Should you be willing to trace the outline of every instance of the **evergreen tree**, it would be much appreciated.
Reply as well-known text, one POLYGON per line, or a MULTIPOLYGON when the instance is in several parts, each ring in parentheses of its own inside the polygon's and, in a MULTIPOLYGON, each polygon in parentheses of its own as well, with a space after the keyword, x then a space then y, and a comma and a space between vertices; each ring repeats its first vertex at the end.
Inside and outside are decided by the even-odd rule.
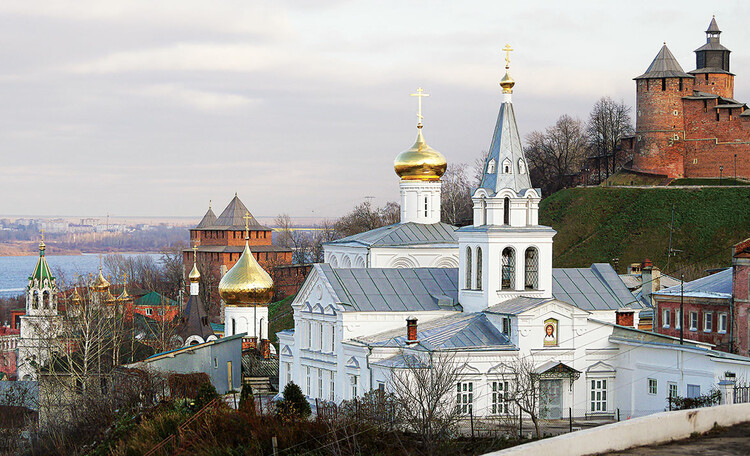
POLYGON ((249 383, 243 383, 241 391, 240 399, 239 404, 239 410, 247 413, 252 415, 255 414, 255 404, 252 389, 249 383))
POLYGON ((304 396, 299 386, 292 382, 289 382, 285 387, 283 392, 284 398, 283 400, 279 401, 277 405, 279 413, 290 418, 306 418, 310 416, 311 412, 310 405, 304 396))
POLYGON ((213 400, 219 397, 219 396, 214 386, 209 382, 202 384, 199 386, 195 400, 194 406, 197 411, 201 409, 213 400))

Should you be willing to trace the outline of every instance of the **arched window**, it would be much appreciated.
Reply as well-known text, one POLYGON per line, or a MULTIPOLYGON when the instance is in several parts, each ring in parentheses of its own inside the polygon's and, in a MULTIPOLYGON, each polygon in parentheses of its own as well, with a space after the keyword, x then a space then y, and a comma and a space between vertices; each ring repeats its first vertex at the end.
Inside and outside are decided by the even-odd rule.
POLYGON ((481 247, 477 247, 476 260, 477 265, 476 268, 476 290, 482 290, 482 283, 483 279, 482 274, 482 251, 481 247))
POLYGON ((524 163, 523 159, 519 159, 518 164, 519 174, 525 174, 526 170, 525 165, 525 161, 524 163))
POLYGON ((233 317, 231 321, 232 322, 230 335, 234 335, 237 334, 236 321, 233 317))
POLYGON ((427 218, 428 216, 428 196, 425 196, 424 199, 424 217, 427 218))
POLYGON ((504 198, 503 207, 503 222, 506 226, 510 224, 510 200, 509 196, 504 198))
POLYGON ((38 308, 39 298, 39 292, 36 290, 35 290, 32 295, 32 309, 36 309, 38 308))
POLYGON ((515 250, 510 247, 506 247, 502 252, 501 286, 503 290, 510 290, 515 289, 515 250))
POLYGON ((530 290, 534 290, 538 289, 538 253, 537 249, 533 247, 529 247, 525 253, 525 289, 530 290))
POLYGON ((503 162, 502 166, 504 175, 505 174, 510 174, 511 172, 511 167, 512 165, 510 160, 506 158, 503 162))
POLYGON ((42 297, 42 308, 51 308, 50 301, 50 295, 49 291, 44 290, 42 297))
POLYGON ((487 168, 487 172, 488 174, 492 174, 496 172, 495 171, 496 164, 494 159, 491 159, 488 164, 487 168))
POLYGON ((488 224, 487 217, 487 203, 486 201, 483 197, 481 201, 482 215, 482 225, 486 225, 488 224))
POLYGON ((466 283, 465 289, 472 289, 472 254, 471 247, 467 246, 466 251, 466 272, 465 285, 466 283))

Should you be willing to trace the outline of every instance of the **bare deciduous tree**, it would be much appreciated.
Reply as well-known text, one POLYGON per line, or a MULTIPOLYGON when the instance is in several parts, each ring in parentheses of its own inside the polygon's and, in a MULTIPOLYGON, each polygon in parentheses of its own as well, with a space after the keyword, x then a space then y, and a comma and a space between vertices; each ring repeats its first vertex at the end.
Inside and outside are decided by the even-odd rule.
POLYGON ((587 140, 582 122, 567 115, 562 115, 553 126, 547 128, 544 132, 534 131, 527 136, 527 145, 525 152, 529 165, 532 181, 541 187, 544 193, 548 195, 568 186, 573 175, 579 174, 587 154, 587 140))
POLYGON ((461 367, 452 352, 432 351, 402 350, 403 367, 392 370, 391 385, 398 410, 398 414, 411 431, 421 436, 427 455, 434 455, 441 444, 452 437, 460 419, 460 415, 456 401, 456 387, 460 379, 461 367))
POLYGON ((445 223, 453 225, 457 225, 462 221, 471 219, 472 213, 471 187, 467 173, 467 164, 455 164, 451 163, 442 177, 441 204, 441 220, 445 223))
POLYGON ((393 224, 398 222, 400 218, 400 207, 397 203, 391 202, 386 203, 383 207, 373 207, 368 200, 355 207, 352 211, 336 220, 334 224, 335 229, 338 234, 343 237, 349 236, 393 224))
POLYGON ((511 361, 502 363, 502 368, 510 382, 510 387, 505 399, 510 402, 519 410, 530 417, 535 428, 536 436, 541 437, 539 420, 545 392, 540 387, 540 378, 535 369, 535 364, 533 358, 529 356, 523 357, 519 356, 511 361))
POLYGON ((588 126, 586 130, 589 144, 596 159, 597 172, 601 181, 602 164, 606 178, 614 174, 628 157, 617 157, 616 152, 621 138, 633 133, 633 128, 630 116, 631 108, 622 101, 618 103, 608 97, 602 97, 595 103, 589 118, 588 126))

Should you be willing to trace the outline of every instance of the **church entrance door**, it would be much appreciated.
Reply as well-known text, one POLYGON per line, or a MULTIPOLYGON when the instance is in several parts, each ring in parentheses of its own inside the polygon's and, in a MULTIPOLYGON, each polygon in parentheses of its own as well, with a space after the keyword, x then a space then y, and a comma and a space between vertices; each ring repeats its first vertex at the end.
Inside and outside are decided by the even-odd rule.
POLYGON ((562 419, 562 379, 554 379, 550 380, 540 380, 540 418, 545 419, 562 419))

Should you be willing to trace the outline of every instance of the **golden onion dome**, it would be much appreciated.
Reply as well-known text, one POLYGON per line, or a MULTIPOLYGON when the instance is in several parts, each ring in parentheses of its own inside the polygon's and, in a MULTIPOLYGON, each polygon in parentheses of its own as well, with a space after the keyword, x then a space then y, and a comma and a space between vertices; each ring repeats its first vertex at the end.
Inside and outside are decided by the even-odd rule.
POLYGON ((194 262, 194 265, 189 275, 189 280, 192 284, 193 283, 199 282, 201 276, 200 273, 197 268, 197 266, 194 262))
POLYGON ((104 301, 111 303, 115 301, 116 299, 111 293, 108 289, 104 295, 104 301))
POLYGON ((445 173, 447 166, 447 162, 444 156, 439 152, 433 149, 426 144, 422 134, 421 125, 419 125, 417 140, 411 148, 398 155, 394 161, 394 166, 396 174, 403 180, 437 181, 445 173))
POLYGON ((503 89, 503 93, 512 93, 512 88, 514 87, 515 83, 515 82, 511 77, 508 72, 506 67, 506 72, 503 78, 501 79, 500 84, 503 89))
POLYGON ((78 292, 78 291, 77 287, 74 287, 74 292, 72 298, 72 302, 76 303, 77 304, 81 302, 82 300, 82 298, 78 292))
POLYGON ((96 278, 90 287, 95 291, 100 292, 108 291, 110 286, 110 282, 105 279, 100 268, 98 274, 96 278))
POLYGON ((273 281, 269 274, 258 264, 250 250, 247 241, 243 253, 237 262, 222 278, 219 285, 219 293, 225 304, 239 306, 255 304, 268 304, 274 296, 274 286, 273 281))
POLYGON ((123 286, 123 292, 119 295, 117 299, 120 301, 126 301, 131 299, 130 295, 129 295, 125 286, 123 286))

